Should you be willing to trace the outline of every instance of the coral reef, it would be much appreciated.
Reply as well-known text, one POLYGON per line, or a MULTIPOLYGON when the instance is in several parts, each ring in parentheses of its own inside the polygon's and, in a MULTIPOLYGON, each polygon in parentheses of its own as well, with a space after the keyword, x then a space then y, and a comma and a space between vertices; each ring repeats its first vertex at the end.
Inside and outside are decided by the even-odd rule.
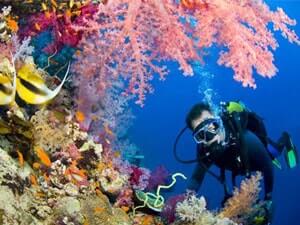
POLYGON ((34 145, 42 148, 48 152, 52 151, 56 151, 56 150, 61 148, 65 149, 71 144, 76 141, 85 140, 87 137, 87 133, 83 132, 79 130, 79 125, 72 121, 70 115, 66 112, 59 112, 44 110, 39 110, 33 115, 30 120, 33 126, 33 133, 34 145))
POLYGON ((48 0, 20 1, 3 0, 0 4, 0 210, 0 225, 80 225, 99 224, 116 225, 209 224, 221 225, 250 224, 264 202, 257 203, 260 173, 242 183, 241 190, 234 190, 234 195, 218 213, 207 209, 204 197, 198 198, 192 193, 172 197, 166 202, 160 190, 172 188, 176 181, 176 177, 186 178, 182 173, 174 173, 169 184, 169 172, 162 166, 153 172, 141 166, 142 152, 130 141, 128 129, 134 117, 129 106, 132 99, 137 96, 136 103, 143 105, 147 94, 153 91, 151 81, 156 74, 163 80, 168 73, 165 62, 171 60, 177 62, 184 75, 193 75, 193 65, 201 63, 203 52, 215 44, 222 48, 219 63, 234 69, 234 78, 247 86, 255 87, 252 71, 254 67, 261 76, 271 77, 278 71, 273 63, 273 54, 270 49, 276 50, 277 43, 267 25, 273 23, 275 31, 279 30, 291 42, 299 43, 298 36, 287 27, 296 23, 281 10, 271 11, 263 1, 214 0, 210 1, 194 0, 177 1, 169 0, 102 0, 86 1, 76 0, 64 1, 48 0))

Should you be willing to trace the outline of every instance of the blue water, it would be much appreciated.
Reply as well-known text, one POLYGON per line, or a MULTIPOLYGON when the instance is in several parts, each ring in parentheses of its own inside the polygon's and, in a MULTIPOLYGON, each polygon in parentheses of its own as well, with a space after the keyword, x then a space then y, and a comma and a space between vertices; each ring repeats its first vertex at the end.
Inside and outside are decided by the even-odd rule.
MULTIPOLYGON (((300 60, 300 46, 289 43, 276 32, 276 37, 280 46, 275 53, 275 63, 279 70, 277 76, 271 79, 262 78, 255 74, 258 88, 254 90, 242 87, 240 83, 235 82, 232 77, 232 70, 216 65, 216 55, 212 54, 207 58, 205 70, 215 75, 212 80, 208 80, 198 75, 186 78, 177 69, 178 64, 167 64, 172 71, 165 82, 154 81, 155 93, 147 97, 144 108, 134 107, 136 119, 130 133, 132 139, 142 150, 145 156, 144 165, 152 169, 159 165, 164 165, 172 172, 182 172, 189 177, 193 170, 194 165, 183 165, 176 162, 172 153, 172 148, 175 137, 184 124, 186 114, 192 105, 200 101, 204 96, 198 93, 199 86, 207 83, 218 95, 214 101, 240 99, 250 108, 258 113, 264 118, 270 137, 277 139, 283 130, 290 131, 296 145, 300 150, 300 109, 299 105, 300 93, 300 60)), ((300 205, 300 167, 289 171, 285 166, 283 170, 275 170, 274 202, 276 207, 274 221, 274 225, 300 224, 300 205)), ((223 189, 213 178, 207 175, 199 193, 207 198, 209 206, 211 209, 218 207, 223 195, 223 189)), ((272 8, 276 6, 282 7, 291 18, 295 18, 299 23, 295 28, 297 34, 300 35, 300 1, 267 1, 272 8)), ((195 158, 195 146, 188 131, 178 146, 183 158, 195 158)), ((186 183, 179 180, 173 194, 184 192, 186 183)))

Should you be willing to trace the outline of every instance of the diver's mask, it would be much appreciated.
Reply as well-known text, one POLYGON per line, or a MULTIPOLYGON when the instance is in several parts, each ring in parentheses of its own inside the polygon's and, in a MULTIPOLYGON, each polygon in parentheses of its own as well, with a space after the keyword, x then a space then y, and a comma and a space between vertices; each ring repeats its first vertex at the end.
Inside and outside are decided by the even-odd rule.
POLYGON ((223 123, 221 118, 217 117, 215 118, 210 118, 205 120, 198 125, 195 129, 193 133, 193 137, 196 143, 199 144, 206 144, 208 143, 215 138, 218 133, 223 129, 223 123))

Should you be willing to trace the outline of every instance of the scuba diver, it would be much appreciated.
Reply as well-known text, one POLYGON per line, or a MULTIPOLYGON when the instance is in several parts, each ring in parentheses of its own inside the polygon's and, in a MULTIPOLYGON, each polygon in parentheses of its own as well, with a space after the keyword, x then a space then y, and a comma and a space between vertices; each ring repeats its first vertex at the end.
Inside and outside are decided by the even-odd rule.
POLYGON ((214 113, 211 107, 205 103, 200 103, 193 106, 186 118, 186 126, 179 134, 176 139, 174 146, 174 154, 176 159, 182 163, 197 163, 189 184, 187 189, 197 192, 199 189, 206 173, 210 174, 218 180, 224 187, 225 196, 222 205, 226 200, 232 196, 229 192, 226 182, 225 174, 225 170, 232 171, 232 184, 236 187, 236 176, 241 175, 249 178, 252 171, 259 171, 262 173, 264 182, 264 198, 265 202, 263 220, 258 223, 253 222, 253 224, 270 224, 272 217, 272 211, 273 207, 272 200, 272 196, 274 177, 273 164, 281 169, 280 163, 277 158, 283 151, 289 168, 295 167, 298 163, 298 158, 296 149, 289 134, 284 131, 278 141, 274 141, 268 137, 267 132, 262 119, 255 113, 246 108, 243 103, 236 101, 232 101, 226 103, 222 102, 218 114, 214 113), (193 133, 193 138, 197 145, 197 158, 193 160, 184 160, 179 157, 177 153, 176 147, 181 135, 189 128, 193 133), (213 164, 220 168, 220 176, 209 169, 213 164))

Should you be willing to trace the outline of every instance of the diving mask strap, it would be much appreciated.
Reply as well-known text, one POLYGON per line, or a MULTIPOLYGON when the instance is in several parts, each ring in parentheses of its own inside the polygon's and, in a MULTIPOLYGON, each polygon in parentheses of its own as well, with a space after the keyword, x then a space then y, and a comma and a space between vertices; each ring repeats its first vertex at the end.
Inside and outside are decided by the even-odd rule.
POLYGON ((173 153, 176 160, 181 163, 185 164, 189 164, 198 162, 198 159, 190 160, 185 160, 181 159, 178 155, 177 149, 177 145, 180 139, 183 134, 188 128, 187 126, 185 127, 180 131, 175 140, 173 147, 173 153))

